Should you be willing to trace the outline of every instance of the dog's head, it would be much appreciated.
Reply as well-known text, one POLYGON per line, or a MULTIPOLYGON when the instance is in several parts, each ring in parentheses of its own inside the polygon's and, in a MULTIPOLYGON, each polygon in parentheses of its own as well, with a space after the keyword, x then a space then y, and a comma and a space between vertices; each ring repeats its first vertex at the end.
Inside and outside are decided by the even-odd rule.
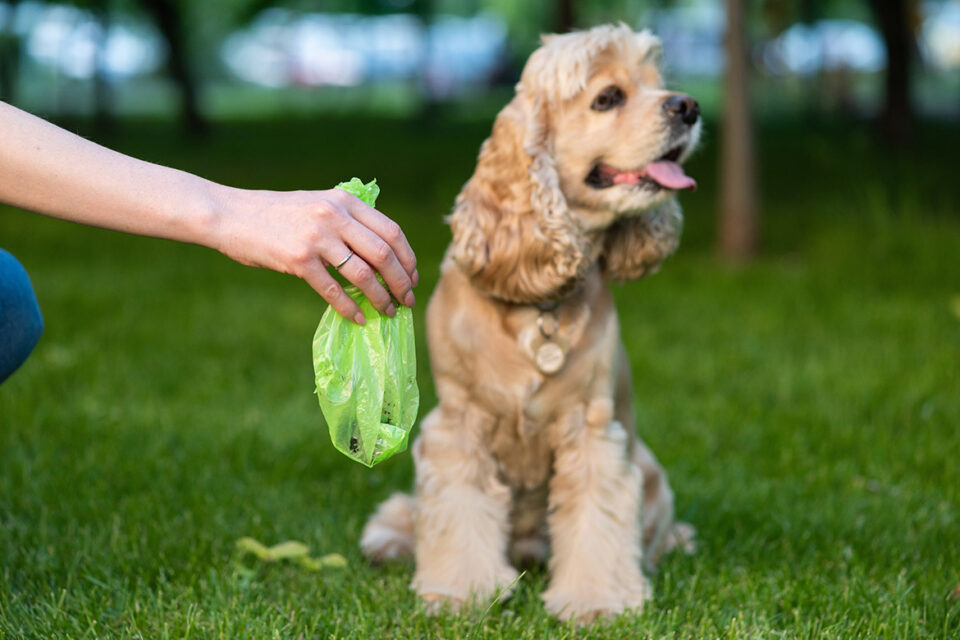
POLYGON ((492 296, 512 302, 533 303, 557 299, 574 287, 587 268, 598 259, 608 278, 620 280, 636 278, 654 270, 677 246, 683 219, 674 198, 676 191, 696 185, 679 167, 695 147, 700 131, 699 108, 693 99, 664 90, 658 67, 659 41, 647 31, 635 33, 623 25, 545 37, 524 68, 514 99, 498 114, 491 137, 482 145, 476 171, 459 195, 450 221, 454 237, 453 257, 475 284, 492 296))

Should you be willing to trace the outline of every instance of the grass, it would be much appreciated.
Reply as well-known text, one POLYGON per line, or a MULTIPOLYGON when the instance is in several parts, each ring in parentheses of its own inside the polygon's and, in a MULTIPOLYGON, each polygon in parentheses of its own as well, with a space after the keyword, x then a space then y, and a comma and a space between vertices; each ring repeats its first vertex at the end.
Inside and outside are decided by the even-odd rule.
MULTIPOLYGON (((0 208, 0 239, 29 269, 46 316, 46 335, 27 365, 0 388, 0 637, 57 638, 463 638, 954 638, 960 636, 960 601, 948 597, 960 581, 960 262, 960 199, 954 171, 958 130, 928 127, 917 150, 896 156, 877 145, 868 129, 848 124, 767 125, 761 130, 765 249, 759 260, 739 268, 720 264, 712 255, 716 144, 710 137, 690 168, 703 188, 682 198, 688 217, 684 246, 656 277, 617 289, 625 341, 632 356, 640 431, 669 471, 680 516, 699 528, 699 553, 668 557, 654 579, 655 600, 644 613, 583 630, 551 620, 538 599, 548 576, 528 572, 509 601, 472 616, 427 618, 408 589, 411 567, 370 568, 356 547, 362 524, 379 500, 411 483, 412 463, 407 453, 369 471, 333 451, 313 395, 310 342, 324 304, 303 284, 289 277, 244 268, 209 250, 94 230, 0 208), (244 535, 272 544, 289 538, 305 541, 317 556, 338 551, 348 557, 348 569, 311 573, 298 566, 238 564, 233 543, 244 535)), ((435 403, 423 338, 423 307, 449 234, 441 222, 490 125, 365 119, 224 124, 205 144, 183 143, 161 125, 129 123, 112 146, 236 185, 278 188, 326 187, 353 174, 378 177, 383 189, 380 206, 404 225, 420 259, 419 345, 422 407, 435 403)))

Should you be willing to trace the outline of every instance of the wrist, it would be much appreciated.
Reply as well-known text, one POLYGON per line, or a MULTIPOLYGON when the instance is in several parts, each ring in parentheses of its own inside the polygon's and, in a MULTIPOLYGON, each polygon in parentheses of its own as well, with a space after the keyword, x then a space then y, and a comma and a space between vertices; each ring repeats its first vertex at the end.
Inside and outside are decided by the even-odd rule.
POLYGON ((231 235, 230 224, 237 217, 242 197, 242 190, 207 181, 206 187, 203 191, 204 196, 199 215, 196 216, 196 228, 192 230, 196 237, 195 243, 223 252, 231 235))

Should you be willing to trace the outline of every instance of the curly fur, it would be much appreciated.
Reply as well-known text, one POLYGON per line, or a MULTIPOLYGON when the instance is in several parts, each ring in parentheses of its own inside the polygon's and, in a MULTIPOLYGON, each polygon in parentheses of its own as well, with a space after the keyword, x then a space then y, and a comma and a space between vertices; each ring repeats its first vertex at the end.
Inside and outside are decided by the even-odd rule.
POLYGON ((664 260, 675 251, 678 246, 683 223, 682 215, 678 204, 673 200, 644 215, 624 218, 616 222, 606 233, 604 239, 604 248, 600 261, 603 272, 609 279, 619 282, 634 280, 657 271, 664 260))
POLYGON ((453 234, 453 257, 475 283, 495 297, 512 302, 537 302, 557 297, 579 279, 591 256, 589 243, 568 212, 555 169, 544 139, 546 113, 541 101, 519 94, 498 116, 493 127, 493 135, 482 145, 475 173, 460 193, 449 221, 453 234))

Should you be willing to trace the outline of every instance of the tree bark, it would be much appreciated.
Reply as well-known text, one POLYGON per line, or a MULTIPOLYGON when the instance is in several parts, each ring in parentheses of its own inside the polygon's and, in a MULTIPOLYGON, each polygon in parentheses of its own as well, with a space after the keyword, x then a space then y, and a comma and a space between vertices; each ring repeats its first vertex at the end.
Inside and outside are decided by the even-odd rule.
POLYGON ((190 67, 187 55, 182 16, 177 0, 141 0, 142 5, 153 18, 167 43, 169 51, 168 67, 170 75, 179 88, 181 95, 181 118, 186 131, 191 135, 203 134, 209 127, 199 107, 198 85, 190 67))
POLYGON ((566 33, 571 31, 575 26, 576 20, 574 0, 557 0, 556 5, 556 33, 566 33))
POLYGON ((20 0, 9 0, 8 5, 8 16, 7 23, 0 26, 0 100, 9 103, 14 103, 16 99, 20 62, 20 53, 21 49, 20 38, 14 33, 12 23, 20 0))
POLYGON ((111 16, 109 3, 98 3, 93 9, 93 14, 98 24, 100 32, 100 38, 95 55, 93 83, 94 122, 95 129, 99 135, 111 135, 116 129, 112 106, 112 91, 105 73, 106 65, 106 51, 111 23, 111 16))
POLYGON ((726 0, 727 14, 727 28, 725 39, 727 59, 724 83, 723 127, 721 133, 721 184, 718 246, 721 256, 733 260, 743 260, 755 254, 758 243, 758 213, 757 209, 752 112, 749 91, 749 63, 744 13, 745 0, 726 0))
POLYGON ((881 119, 882 132, 889 142, 900 145, 908 143, 912 137, 914 116, 910 95, 910 86, 911 64, 915 46, 907 0, 870 0, 876 15, 885 44, 887 56, 887 64, 885 78, 885 103, 881 119))

